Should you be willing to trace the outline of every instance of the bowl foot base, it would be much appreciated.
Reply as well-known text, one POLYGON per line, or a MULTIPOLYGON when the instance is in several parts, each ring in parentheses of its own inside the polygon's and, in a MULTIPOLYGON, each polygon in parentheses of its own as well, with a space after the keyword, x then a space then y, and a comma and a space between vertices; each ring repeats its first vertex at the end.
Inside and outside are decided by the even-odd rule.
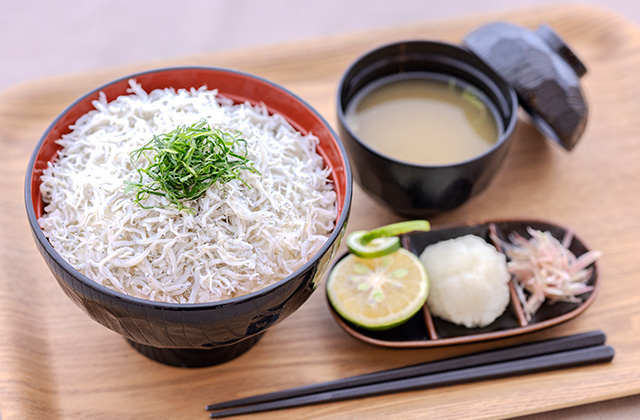
POLYGON ((145 356, 155 361, 168 365, 187 368, 204 367, 220 364, 231 360, 241 355, 250 349, 261 337, 263 333, 253 336, 237 343, 208 349, 170 348, 159 348, 138 343, 127 339, 127 341, 132 347, 145 356))

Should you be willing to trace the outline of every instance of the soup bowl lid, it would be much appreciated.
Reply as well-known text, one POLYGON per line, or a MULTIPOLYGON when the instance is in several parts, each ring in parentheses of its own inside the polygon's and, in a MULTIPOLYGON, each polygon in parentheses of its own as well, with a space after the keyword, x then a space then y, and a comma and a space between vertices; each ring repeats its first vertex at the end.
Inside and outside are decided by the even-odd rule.
POLYGON ((580 84, 580 79, 587 71, 586 67, 563 40, 548 25, 542 25, 534 31, 510 23, 496 22, 478 28, 466 36, 463 42, 465 47, 475 54, 517 91, 520 104, 529 115, 540 132, 567 150, 572 150, 578 142, 586 126, 588 114, 588 106, 580 84))

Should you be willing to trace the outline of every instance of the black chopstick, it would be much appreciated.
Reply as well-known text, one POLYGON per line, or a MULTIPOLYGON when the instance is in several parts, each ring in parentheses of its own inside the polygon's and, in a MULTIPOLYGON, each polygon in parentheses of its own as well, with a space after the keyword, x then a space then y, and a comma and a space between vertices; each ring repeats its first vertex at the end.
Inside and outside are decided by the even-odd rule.
POLYGON ((481 380, 493 379, 545 371, 562 368, 566 368, 611 361, 614 355, 614 350, 611 346, 603 345, 565 351, 503 362, 494 363, 415 377, 326 392, 267 402, 210 413, 210 418, 218 418, 314 404, 333 402, 362 397, 369 397, 378 395, 458 384, 481 380))
POLYGON ((607 336, 601 331, 597 330, 588 332, 500 349, 442 360, 382 371, 333 381, 310 385, 213 404, 206 407, 207 410, 216 410, 289 398, 311 394, 395 380, 471 367, 541 355, 604 344, 607 336))

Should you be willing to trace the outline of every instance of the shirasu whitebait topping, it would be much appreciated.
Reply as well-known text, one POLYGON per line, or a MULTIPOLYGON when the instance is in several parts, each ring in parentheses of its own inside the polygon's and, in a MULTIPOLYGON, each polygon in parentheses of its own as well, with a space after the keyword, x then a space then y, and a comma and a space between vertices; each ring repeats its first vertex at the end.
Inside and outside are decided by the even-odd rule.
POLYGON ((178 303, 210 302, 245 294, 281 280, 299 268, 320 249, 333 229, 336 217, 336 195, 329 179, 330 170, 316 151, 317 137, 298 133, 281 115, 269 115, 265 107, 234 103, 205 87, 187 90, 160 89, 147 93, 133 79, 130 83, 130 95, 123 95, 108 103, 104 95, 93 103, 95 109, 82 116, 58 142, 63 147, 58 156, 42 175, 41 193, 46 204, 45 213, 39 221, 46 236, 56 251, 77 270, 102 285, 129 295, 151 300, 178 303), (131 163, 131 153, 145 144, 156 134, 168 132, 181 125, 192 125, 202 120, 220 130, 239 133, 247 142, 248 156, 258 172, 244 171, 241 180, 232 180, 219 189, 214 185, 201 197, 188 203, 194 212, 180 211, 167 205, 166 197, 152 196, 146 202, 146 209, 135 204, 131 194, 125 193, 125 183, 137 180, 138 175, 131 163))

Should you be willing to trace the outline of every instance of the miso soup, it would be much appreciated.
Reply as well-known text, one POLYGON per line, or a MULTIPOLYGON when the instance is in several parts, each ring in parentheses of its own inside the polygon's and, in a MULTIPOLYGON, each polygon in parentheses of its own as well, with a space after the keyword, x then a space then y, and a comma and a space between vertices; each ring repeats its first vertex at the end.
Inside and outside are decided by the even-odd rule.
POLYGON ((473 158, 487 151, 497 140, 502 129, 495 117, 496 112, 490 101, 479 90, 454 78, 445 78, 441 75, 413 75, 409 73, 382 79, 359 92, 348 105, 346 111, 346 120, 350 129, 361 141, 380 153, 395 159, 415 164, 426 165, 452 164, 473 158))

